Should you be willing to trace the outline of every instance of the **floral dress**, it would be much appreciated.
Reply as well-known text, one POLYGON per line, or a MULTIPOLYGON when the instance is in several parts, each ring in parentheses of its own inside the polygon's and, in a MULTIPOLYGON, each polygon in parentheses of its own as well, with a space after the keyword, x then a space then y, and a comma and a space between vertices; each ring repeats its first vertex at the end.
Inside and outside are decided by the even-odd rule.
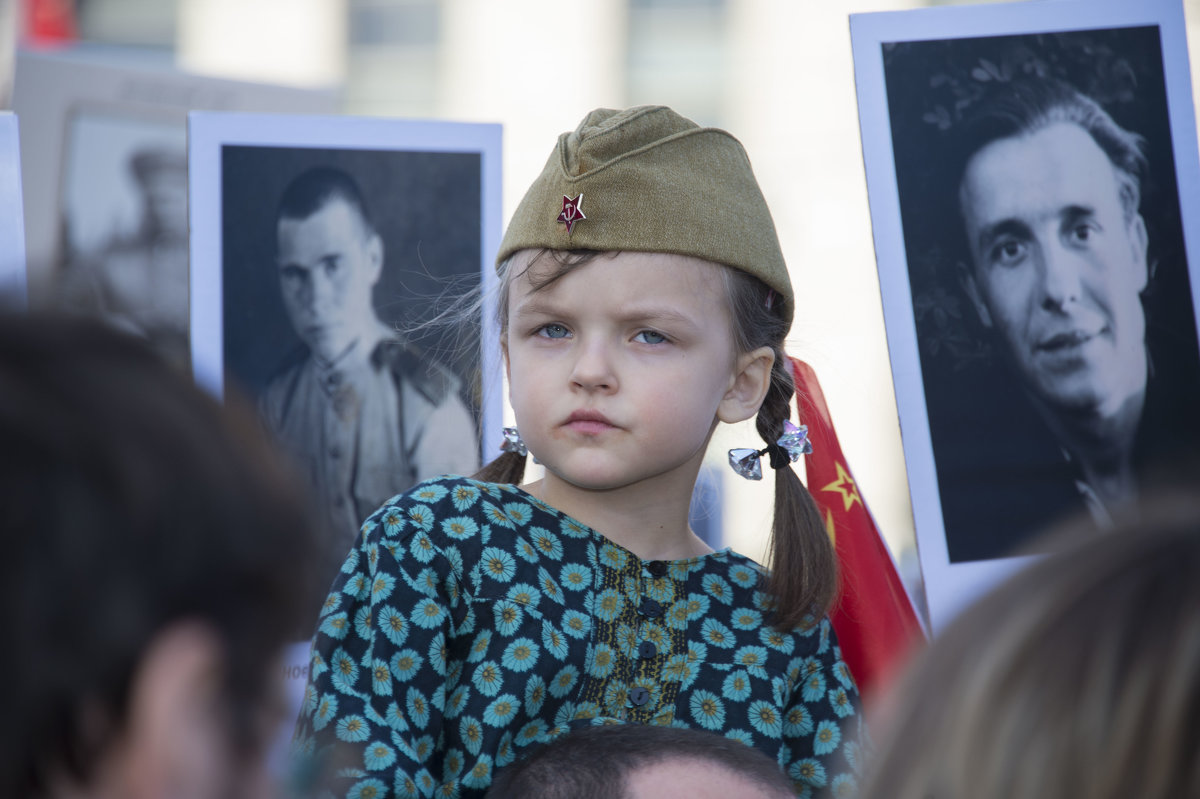
POLYGON ((526 750, 580 724, 623 722, 696 727, 741 741, 774 757, 802 795, 853 795, 864 737, 855 686, 824 617, 794 631, 778 632, 765 622, 772 606, 758 564, 728 550, 686 560, 646 561, 516 487, 445 476, 421 484, 383 506, 367 520, 322 609, 295 746, 304 767, 324 773, 336 797, 481 797, 498 771, 526 750))

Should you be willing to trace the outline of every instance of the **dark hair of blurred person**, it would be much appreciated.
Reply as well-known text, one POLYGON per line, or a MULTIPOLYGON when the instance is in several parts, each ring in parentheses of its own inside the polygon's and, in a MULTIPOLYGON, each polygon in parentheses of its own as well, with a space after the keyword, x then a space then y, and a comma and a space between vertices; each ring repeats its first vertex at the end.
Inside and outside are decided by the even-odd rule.
POLYGON ((631 723, 582 726, 540 747, 521 760, 499 772, 485 799, 652 799, 737 797, 741 799, 787 799, 794 796, 793 786, 775 761, 740 741, 702 730, 631 723))
POLYGON ((133 799, 152 797, 262 796, 271 789, 263 759, 284 707, 277 659, 285 643, 303 637, 316 612, 309 604, 314 536, 305 509, 249 410, 234 403, 224 408, 138 340, 91 320, 0 315, 0 622, 8 632, 3 683, 9 691, 0 720, 0 797, 118 796, 133 799))
POLYGON ((896 686, 862 796, 866 799, 1119 799, 1173 799, 1200 794, 1200 499, 1183 494, 1147 498, 1139 519, 1125 519, 1114 532, 1098 538, 1089 519, 1056 531, 1068 548, 1028 567, 960 614, 911 666, 906 678, 896 686))

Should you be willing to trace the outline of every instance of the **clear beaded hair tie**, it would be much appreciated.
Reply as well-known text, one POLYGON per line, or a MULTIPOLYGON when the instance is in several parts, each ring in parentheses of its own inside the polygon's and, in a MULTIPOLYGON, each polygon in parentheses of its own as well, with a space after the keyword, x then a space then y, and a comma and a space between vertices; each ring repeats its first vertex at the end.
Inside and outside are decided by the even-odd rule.
POLYGON ((768 454, 770 466, 774 469, 780 469, 798 460, 802 454, 811 454, 813 448, 807 436, 808 430, 806 425, 796 425, 788 420, 784 420, 784 432, 775 442, 760 450, 744 448, 729 449, 728 456, 730 465, 737 474, 749 480, 762 480, 761 458, 768 454))
POLYGON ((517 427, 506 427, 502 429, 503 440, 500 446, 501 451, 508 453, 514 453, 523 457, 527 455, 528 450, 519 433, 517 427))

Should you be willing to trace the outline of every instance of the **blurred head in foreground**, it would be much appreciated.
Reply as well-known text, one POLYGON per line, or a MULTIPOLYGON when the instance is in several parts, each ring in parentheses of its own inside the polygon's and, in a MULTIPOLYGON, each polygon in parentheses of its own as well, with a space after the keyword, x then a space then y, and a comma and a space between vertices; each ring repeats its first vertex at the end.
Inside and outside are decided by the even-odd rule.
POLYGON ((1169 799, 1200 794, 1200 500, 1173 494, 1147 501, 1140 517, 1101 539, 1070 529, 1059 531, 1069 548, 1034 564, 962 613, 915 663, 894 694, 894 702, 863 797, 867 799, 1058 799, 1067 795, 1079 799, 1169 799))
POLYGON ((744 743, 702 730, 637 724, 616 724, 581 727, 532 752, 523 760, 499 772, 486 799, 713 799, 789 799, 794 796, 792 785, 777 763, 744 743))
POLYGON ((271 790, 262 761, 282 709, 276 659, 285 643, 303 635, 313 538, 307 517, 250 413, 221 406, 151 352, 145 344, 93 321, 0 315, 0 621, 8 639, 4 684, 8 690, 0 725, 0 796, 228 797, 265 795, 271 790))

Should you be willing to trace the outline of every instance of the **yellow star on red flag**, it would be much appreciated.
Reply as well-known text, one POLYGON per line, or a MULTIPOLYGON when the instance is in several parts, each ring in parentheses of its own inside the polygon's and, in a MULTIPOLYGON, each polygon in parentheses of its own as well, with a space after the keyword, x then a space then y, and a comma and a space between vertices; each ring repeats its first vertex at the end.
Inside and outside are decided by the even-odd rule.
POLYGON ((821 488, 821 492, 829 492, 841 494, 844 505, 844 511, 849 511, 856 501, 862 506, 862 500, 854 480, 839 461, 835 463, 838 479, 821 488))

